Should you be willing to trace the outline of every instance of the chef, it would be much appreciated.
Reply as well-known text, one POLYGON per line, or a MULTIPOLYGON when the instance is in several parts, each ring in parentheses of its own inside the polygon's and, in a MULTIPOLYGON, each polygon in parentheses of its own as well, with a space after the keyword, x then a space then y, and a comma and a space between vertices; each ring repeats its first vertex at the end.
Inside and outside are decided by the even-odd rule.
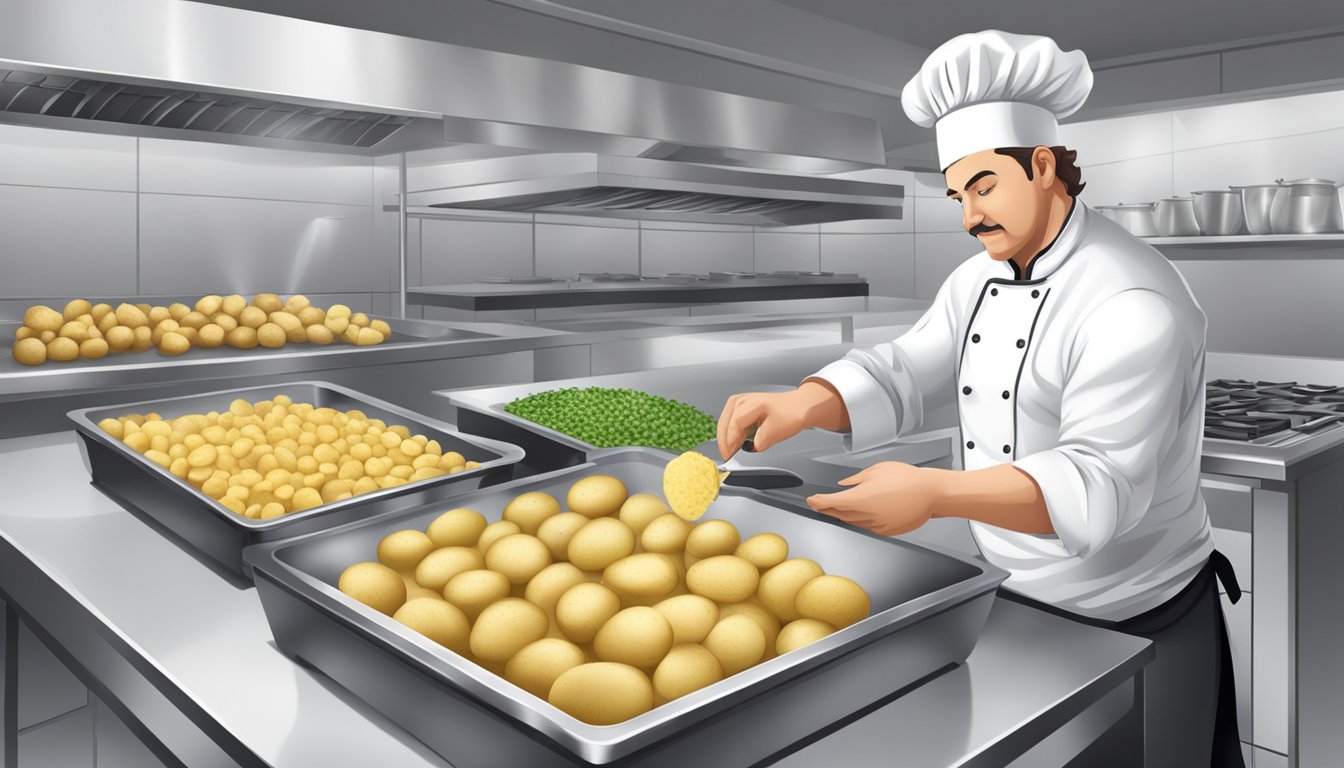
POLYGON ((812 427, 848 432, 851 449, 863 451, 920 429, 926 414, 955 400, 960 420, 962 471, 915 467, 893 461, 873 465, 841 482, 847 489, 807 499, 816 510, 885 535, 903 534, 938 516, 966 518, 985 559, 1011 572, 1002 595, 1089 623, 1153 639, 1157 658, 1144 672, 1145 750, 1147 766, 1242 765, 1227 639, 1215 578, 1221 578, 1233 603, 1240 597, 1228 561, 1214 550, 1199 481, 1204 395, 1205 317, 1180 274, 1159 253, 1078 201, 1082 174, 1059 139, 1057 120, 1078 110, 1091 90, 1092 74, 1082 51, 1062 52, 1050 38, 989 31, 956 37, 933 52, 901 94, 905 113, 919 125, 934 127, 948 202, 924 202, 960 206, 963 226, 985 249, 953 270, 924 316, 900 339, 868 349, 854 349, 789 392, 740 394, 729 399, 719 422, 718 443, 725 459, 738 449, 751 428, 759 451, 812 427))

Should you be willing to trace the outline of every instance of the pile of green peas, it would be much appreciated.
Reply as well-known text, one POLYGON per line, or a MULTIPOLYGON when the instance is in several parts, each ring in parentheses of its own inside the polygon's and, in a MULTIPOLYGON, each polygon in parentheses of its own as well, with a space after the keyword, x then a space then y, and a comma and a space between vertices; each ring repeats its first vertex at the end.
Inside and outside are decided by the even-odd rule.
POLYGON ((715 437, 717 428, 714 417, 690 405, 633 389, 588 387, 550 390, 514 400, 503 407, 506 412, 581 440, 597 447, 646 446, 679 453, 691 450, 701 443, 715 437))

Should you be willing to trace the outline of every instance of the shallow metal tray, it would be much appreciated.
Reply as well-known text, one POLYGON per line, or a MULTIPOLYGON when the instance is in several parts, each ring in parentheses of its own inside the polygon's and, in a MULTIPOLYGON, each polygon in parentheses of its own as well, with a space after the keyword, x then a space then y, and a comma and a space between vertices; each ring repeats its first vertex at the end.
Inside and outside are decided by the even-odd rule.
POLYGON ((635 448, 601 452, 588 463, 464 494, 435 505, 393 513, 308 536, 247 549, 259 595, 279 648, 321 671, 388 716, 459 768, 557 765, 683 766, 687 765, 748 766, 790 751, 803 740, 964 660, 972 650, 1005 572, 975 559, 857 530, 795 503, 726 487, 707 515, 732 521, 745 537, 769 530, 788 538, 792 556, 813 558, 828 572, 854 578, 870 593, 874 612, 869 618, 794 652, 773 659, 613 727, 588 725, 341 593, 335 585, 344 567, 374 558, 378 540, 396 530, 424 527, 447 508, 467 506, 496 521, 506 503, 518 494, 539 489, 560 498, 579 477, 599 473, 619 476, 632 492, 658 492, 667 454, 635 448))
POLYGON ((247 578, 250 573, 241 555, 244 546, 296 535, 445 496, 449 487, 475 488, 512 479, 514 466, 525 456, 522 448, 505 442, 464 434, 443 423, 331 383, 314 381, 270 385, 70 411, 84 458, 95 485, 131 511, 163 527, 229 573, 247 578), (167 420, 191 413, 225 412, 234 399, 261 400, 287 394, 295 401, 344 410, 357 408, 388 423, 405 425, 410 431, 438 441, 445 451, 456 451, 482 464, 479 468, 376 491, 267 520, 253 520, 234 513, 186 482, 104 432, 97 422, 133 413, 157 412, 167 420))

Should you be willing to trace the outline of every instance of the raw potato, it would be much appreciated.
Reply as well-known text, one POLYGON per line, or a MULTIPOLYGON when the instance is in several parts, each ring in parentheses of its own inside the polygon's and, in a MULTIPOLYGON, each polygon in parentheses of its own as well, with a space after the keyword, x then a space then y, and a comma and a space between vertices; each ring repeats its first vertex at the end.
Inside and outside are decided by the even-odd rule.
POLYGON ((406 602, 406 588, 401 576, 395 571, 380 563, 364 562, 349 566, 338 579, 338 589, 356 600, 380 612, 390 616, 406 602))
POLYGON ((431 522, 426 532, 436 547, 456 546, 475 547, 488 524, 485 516, 474 510, 463 508, 455 508, 445 512, 431 522))
POLYGON ((762 605, 752 599, 742 602, 720 606, 720 616, 724 618, 737 615, 745 616, 755 621, 762 630, 766 641, 766 648, 763 660, 767 660, 776 656, 775 647, 777 638, 781 630, 781 622, 776 616, 762 605))
POLYGON ((517 652, 506 664, 504 678, 541 699, 546 700, 553 684, 563 673, 584 663, 585 659, 584 653, 577 645, 560 638, 544 638, 528 645, 517 652))
POLYGON ((287 340, 286 331, 280 326, 271 322, 266 322, 258 327, 256 333, 259 345, 264 347, 273 349, 283 347, 287 340))
POLYGON ((607 567, 603 574, 603 583, 609 586, 621 596, 624 602, 645 602, 651 604, 668 596, 678 586, 680 574, 668 556, 656 553, 638 553, 618 560, 607 567))
POLYGON ((650 607, 639 606, 622 610, 606 622, 597 633, 593 641, 595 654, 602 660, 621 663, 643 669, 653 670, 673 646, 673 633, 670 624, 659 612, 650 607))
POLYGON ((62 313, 62 316, 65 321, 70 321, 86 314, 91 314, 92 310, 92 305, 87 300, 79 299, 75 299, 66 304, 62 313))
POLYGON ((248 306, 241 310, 237 318, 241 326, 257 329, 267 322, 267 312, 260 308, 255 306, 248 306))
POLYGON ((154 306, 147 311, 148 322, 151 327, 155 327, 164 321, 171 318, 168 308, 163 306, 154 306))
POLYGON ((193 310, 184 315, 180 318, 174 318, 178 322, 180 326, 192 328, 199 330, 211 321, 204 313, 193 310))
POLYGON ((510 521, 500 520, 489 524, 482 532, 475 547, 484 555, 497 540, 509 535, 521 533, 521 529, 517 524, 510 521))
POLYGON ((89 327, 75 320, 73 320, 63 324, 58 333, 58 337, 70 338, 78 343, 84 340, 88 337, 89 327))
POLYGON ((597 518, 616 514, 628 497, 628 490, 622 481, 609 475, 591 475, 583 478, 573 484, 567 493, 567 503, 570 510, 591 518, 597 518))
POLYGON ((153 347, 152 332, 148 325, 133 328, 133 340, 129 351, 136 352, 143 352, 153 347))
POLYGON ((421 560, 435 548, 434 543, 425 533, 417 530, 401 530, 388 535, 379 542, 377 549, 378 561, 402 573, 413 572, 421 560))
POLYGON ((700 559, 721 555, 731 555, 741 542, 739 531, 730 521, 716 519, 706 521, 695 526, 688 536, 686 543, 686 553, 700 559))
POLYGON ((445 586, 443 590, 444 598, 464 611, 470 621, 474 623, 482 611, 487 607, 505 598, 510 594, 511 586, 507 578, 501 574, 491 571, 480 569, 461 573, 453 577, 445 586))
POLYGON ((795 606, 795 600, 798 592, 804 584, 823 574, 821 566, 812 560, 803 557, 787 560, 764 573, 760 578, 758 597, 763 605, 786 623, 800 618, 795 606))
POLYGON ((772 533, 761 533, 753 536, 742 542, 736 549, 733 554, 750 562, 763 572, 768 570, 785 561, 788 557, 789 548, 786 540, 778 534, 772 533))
POLYGON ((79 348, 77 343, 72 339, 65 337, 60 337, 53 339, 46 347, 47 359, 60 362, 65 362, 75 360, 78 356, 79 348))
POLYGON ((256 295, 251 303, 253 307, 258 308, 267 313, 279 311, 283 309, 284 305, 279 296, 273 293, 264 293, 256 295))
POLYGON ((312 306, 307 306, 298 311, 297 315, 301 323, 306 327, 322 324, 326 317, 326 312, 320 308, 312 306))
POLYGON ((654 698, 653 684, 643 672, 627 665, 607 662, 592 662, 575 667, 560 675, 551 687, 549 702, 576 719, 595 725, 611 725, 628 720, 652 709, 654 698))
POLYGON ((546 637, 550 621, 542 609, 520 598, 506 598, 485 608, 476 619, 470 634, 470 648, 473 655, 486 662, 505 663, 523 647, 546 637))
POLYGON ((131 328, 124 326, 116 325, 107 330, 105 335, 105 339, 108 343, 110 349, 114 351, 124 351, 130 348, 134 340, 134 333, 131 328))
POLYGON ((776 651, 780 656, 823 638, 833 633, 835 629, 827 623, 812 619, 802 618, 791 622, 783 627, 776 641, 776 651))
POLYGON ((536 536, 539 528, 545 520, 560 513, 560 503, 552 496, 544 492, 534 491, 515 496, 505 507, 502 514, 502 519, 516 523, 523 533, 536 536))
POLYGON ((620 611, 620 599, 612 590, 600 584, 585 582, 572 587, 561 596, 556 605, 556 618, 558 626, 570 640, 581 644, 591 642, 606 623, 620 611))
POLYGON ((469 639, 470 630, 466 616, 460 609, 449 603, 434 597, 423 597, 407 601, 393 615, 393 619, 424 635, 435 642, 465 657, 469 650, 469 639))
POLYGON ((44 363, 47 358, 47 348, 38 338, 26 338, 17 342, 12 349, 13 356, 19 363, 27 365, 38 365, 44 363))
POLYGON ((466 547, 452 546, 434 550, 425 556, 415 568, 415 579, 422 587, 441 592, 449 580, 460 573, 485 568, 484 558, 476 549, 466 547))
POLYGON ((44 305, 38 305, 28 309, 24 316, 24 325, 39 332, 46 331, 56 332, 60 330, 65 321, 61 313, 57 312, 53 309, 44 305))
POLYGON ((218 311, 227 314, 235 319, 239 318, 242 312, 248 305, 246 298, 238 294, 233 294, 222 298, 218 311))
POLYGON ((109 345, 104 339, 98 338, 89 338, 79 344, 79 352, 80 356, 86 359, 99 359, 107 355, 109 349, 109 345))
POLYGON ((165 319, 155 324, 152 323, 152 327, 151 338, 155 345, 159 345, 164 335, 168 333, 177 331, 180 327, 178 323, 166 317, 165 319))
POLYGON ((299 294, 295 294, 285 301, 283 306, 283 310, 289 313, 296 314, 310 307, 311 302, 306 296, 299 294))
POLYGON ((218 348, 224 343, 226 331, 219 325, 213 323, 209 323, 198 329, 196 344, 203 348, 218 348))
POLYGON ((720 619, 703 642, 704 646, 719 660, 725 677, 730 676, 746 669, 760 662, 764 656, 766 647, 766 639, 764 633, 756 623, 746 616, 736 615, 720 619))
POLYGON ((702 642, 720 619, 720 607, 713 601, 699 595, 687 594, 668 598, 656 604, 654 608, 667 619, 673 630, 675 644, 702 642))
POLYGON ((198 300, 194 306, 194 310, 208 317, 212 316, 220 312, 223 299, 220 295, 207 295, 198 300))
POLYGON ((542 608, 553 619, 559 599, 569 589, 579 584, 588 582, 588 576, 572 564, 567 562, 555 562, 540 571, 528 582, 524 595, 525 599, 542 608))
POLYGON ((226 334, 225 341, 231 346, 241 349, 251 349, 256 347, 258 342, 256 331, 250 327, 241 325, 226 334))
POLYGON ((159 349, 160 353, 169 356, 176 356, 185 353, 190 349, 190 343, 185 336, 176 332, 169 332, 164 334, 159 343, 159 349))
POLYGON ((691 529, 691 524, 671 512, 656 518, 647 524, 641 536, 641 545, 646 551, 668 554, 678 554, 684 551, 685 545, 691 529))
POLYGON ((550 553, 545 544, 535 537, 523 532, 502 537, 489 548, 485 555, 485 565, 488 569, 504 574, 515 587, 524 586, 534 577, 552 563, 550 553))
POLYGON ((407 590, 407 603, 414 599, 425 598, 430 598, 435 600, 442 601, 443 599, 442 595, 438 593, 420 586, 414 579, 414 575, 407 573, 402 573, 402 578, 407 590))
POLYGON ((536 534, 538 538, 544 542, 550 550, 553 560, 557 561, 566 559, 570 540, 577 531, 589 522, 589 518, 574 512, 563 512, 548 518, 540 524, 536 534))
POLYGON ((690 591, 721 603, 736 603, 747 599, 756 593, 760 578, 758 570, 750 563, 740 558, 730 555, 719 555, 702 560, 689 567, 686 576, 687 585, 690 591))
POLYGON ((712 652, 697 644, 679 644, 674 646, 659 664, 652 678, 655 691, 660 698, 671 701, 719 681, 724 677, 721 664, 712 652))
POLYGON ((335 338, 330 329, 323 325, 319 324, 315 324, 307 327, 305 331, 305 335, 308 342, 321 345, 326 345, 332 343, 335 338))
POLYGON ((662 498, 654 494, 646 493, 637 493, 628 497, 621 507, 618 514, 619 519, 626 524, 639 536, 653 519, 671 512, 662 498))
POLYGON ((801 617, 815 619, 826 623, 837 629, 842 629, 867 617, 870 611, 870 601, 868 595, 856 582, 844 577, 833 575, 821 575, 809 581, 800 588, 795 599, 795 608, 801 617))
POLYGON ((602 570, 616 561, 633 553, 635 545, 634 535, 628 526, 613 518, 599 518, 592 520, 577 531, 570 540, 567 550, 569 560, 581 569, 591 571, 602 570))
POLYGON ((145 327, 149 326, 149 320, 145 313, 137 306, 125 303, 121 303, 115 310, 115 315, 119 324, 133 328, 145 327))

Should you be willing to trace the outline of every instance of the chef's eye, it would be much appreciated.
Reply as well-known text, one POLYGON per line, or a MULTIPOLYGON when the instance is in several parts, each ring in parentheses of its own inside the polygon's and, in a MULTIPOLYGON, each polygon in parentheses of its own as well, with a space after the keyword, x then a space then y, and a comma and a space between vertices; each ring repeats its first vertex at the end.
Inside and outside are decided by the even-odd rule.
POLYGON ((951 199, 959 205, 963 204, 963 198, 959 197, 953 197, 949 199, 951 199))
POLYGON ((977 191, 977 194, 982 197, 987 195, 994 190, 995 186, 990 186, 983 189, 977 191))

